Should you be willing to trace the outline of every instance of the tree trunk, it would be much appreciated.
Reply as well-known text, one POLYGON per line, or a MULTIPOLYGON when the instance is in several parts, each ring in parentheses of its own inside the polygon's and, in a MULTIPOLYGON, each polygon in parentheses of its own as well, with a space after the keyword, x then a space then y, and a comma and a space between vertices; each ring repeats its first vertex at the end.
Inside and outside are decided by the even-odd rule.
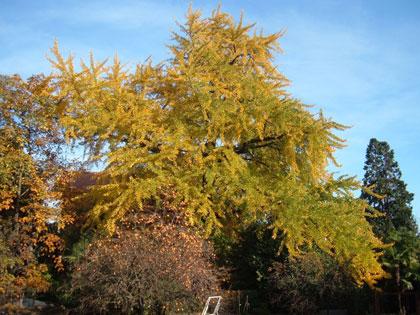
POLYGON ((396 281, 398 293, 398 299, 399 315, 405 315, 405 307, 403 307, 402 302, 402 290, 400 280, 400 267, 401 266, 397 265, 396 272, 396 281))
POLYGON ((374 291, 374 315, 380 315, 380 304, 379 295, 376 289, 374 291))

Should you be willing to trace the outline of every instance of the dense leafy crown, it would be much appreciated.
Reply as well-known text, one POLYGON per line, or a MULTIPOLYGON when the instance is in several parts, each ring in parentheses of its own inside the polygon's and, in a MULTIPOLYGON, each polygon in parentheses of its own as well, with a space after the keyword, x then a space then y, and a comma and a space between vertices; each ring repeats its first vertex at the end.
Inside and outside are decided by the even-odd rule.
POLYGON ((63 58, 55 45, 53 49, 55 59, 57 94, 63 99, 62 120, 70 139, 81 139, 89 146, 92 159, 105 159, 104 182, 93 192, 101 197, 91 213, 91 223, 100 223, 112 230, 115 223, 124 216, 128 209, 141 209, 144 202, 151 199, 159 200, 159 191, 170 189, 176 191, 176 202, 185 204, 184 211, 191 225, 203 226, 207 235, 220 232, 234 233, 235 229, 256 220, 264 220, 272 223, 274 234, 281 230, 290 253, 297 254, 301 245, 314 243, 349 266, 356 280, 372 282, 383 274, 374 251, 382 245, 374 236, 365 218, 365 202, 353 197, 351 191, 359 185, 351 178, 335 178, 325 169, 329 161, 335 162, 332 152, 343 146, 343 141, 334 134, 334 130, 342 130, 344 126, 308 111, 306 106, 286 93, 287 80, 273 64, 274 53, 280 49, 277 42, 282 33, 267 35, 252 33, 253 25, 243 25, 242 20, 236 24, 232 17, 218 10, 208 18, 201 17, 200 13, 190 10, 185 25, 181 25, 181 32, 173 34, 174 42, 170 47, 172 59, 155 67, 150 63, 138 65, 134 72, 124 69, 117 57, 109 67, 105 62, 97 63, 91 58, 90 66, 82 63, 80 72, 75 70, 72 57, 63 58))

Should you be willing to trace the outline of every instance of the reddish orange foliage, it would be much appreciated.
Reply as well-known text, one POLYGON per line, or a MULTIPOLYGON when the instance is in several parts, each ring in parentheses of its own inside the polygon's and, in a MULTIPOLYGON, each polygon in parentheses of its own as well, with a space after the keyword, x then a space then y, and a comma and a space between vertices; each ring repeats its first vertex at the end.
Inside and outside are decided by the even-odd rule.
POLYGON ((58 270, 62 270, 63 266, 60 255, 64 247, 63 241, 58 235, 59 229, 73 221, 69 215, 61 216, 60 209, 57 204, 60 198, 60 194, 52 190, 52 184, 59 171, 58 157, 61 140, 55 112, 61 101, 52 95, 51 81, 48 77, 35 76, 23 81, 18 75, 11 77, 0 77, 0 234, 0 290, 3 294, 0 302, 7 302, 21 297, 26 293, 42 292, 48 290, 49 284, 47 275, 48 269, 46 263, 50 259, 58 270))

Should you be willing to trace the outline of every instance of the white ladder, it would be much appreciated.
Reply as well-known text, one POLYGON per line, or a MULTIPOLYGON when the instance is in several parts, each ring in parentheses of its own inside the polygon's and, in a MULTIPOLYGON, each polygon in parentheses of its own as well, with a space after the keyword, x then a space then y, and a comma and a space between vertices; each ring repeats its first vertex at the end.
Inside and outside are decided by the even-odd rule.
POLYGON ((203 315, 218 315, 218 313, 220 306, 222 298, 221 296, 211 296, 208 298, 202 313, 200 314, 203 315), (207 313, 209 307, 212 300, 217 300, 216 305, 214 309, 213 313, 207 313))

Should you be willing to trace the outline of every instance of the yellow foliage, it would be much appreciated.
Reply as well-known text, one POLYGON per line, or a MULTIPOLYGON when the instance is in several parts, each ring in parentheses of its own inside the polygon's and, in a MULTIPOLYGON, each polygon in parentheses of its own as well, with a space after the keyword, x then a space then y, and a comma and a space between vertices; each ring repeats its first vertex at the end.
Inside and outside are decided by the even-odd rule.
POLYGON ((313 115, 301 101, 290 96, 286 89, 289 82, 274 64, 274 53, 279 51, 278 41, 283 33, 266 35, 253 32, 254 26, 235 22, 231 16, 217 9, 206 19, 197 11, 190 10, 180 32, 173 34, 173 43, 169 46, 172 56, 169 61, 155 65, 150 62, 136 67, 134 71, 123 67, 117 57, 109 66, 105 61, 97 62, 91 57, 89 65, 83 64, 80 71, 75 70, 72 56, 65 58, 60 54, 57 43, 53 46, 56 92, 66 105, 62 109, 61 123, 65 126, 68 139, 81 139, 88 144, 91 160, 102 159, 106 161, 103 184, 99 185, 91 192, 97 201, 90 214, 90 224, 101 224, 112 232, 116 223, 131 209, 142 210, 146 200, 159 200, 159 193, 170 188, 176 192, 177 201, 185 203, 184 213, 189 223, 203 227, 207 235, 220 231, 234 233, 235 229, 256 220, 272 222, 273 230, 285 233, 285 244, 291 254, 297 255, 303 244, 315 244, 350 267, 357 282, 374 283, 385 274, 378 262, 382 244, 374 235, 366 219, 366 204, 354 197, 351 193, 360 186, 353 178, 334 178, 326 169, 329 162, 337 164, 332 153, 344 146, 344 141, 333 132, 347 128, 325 117, 322 113, 313 115))

